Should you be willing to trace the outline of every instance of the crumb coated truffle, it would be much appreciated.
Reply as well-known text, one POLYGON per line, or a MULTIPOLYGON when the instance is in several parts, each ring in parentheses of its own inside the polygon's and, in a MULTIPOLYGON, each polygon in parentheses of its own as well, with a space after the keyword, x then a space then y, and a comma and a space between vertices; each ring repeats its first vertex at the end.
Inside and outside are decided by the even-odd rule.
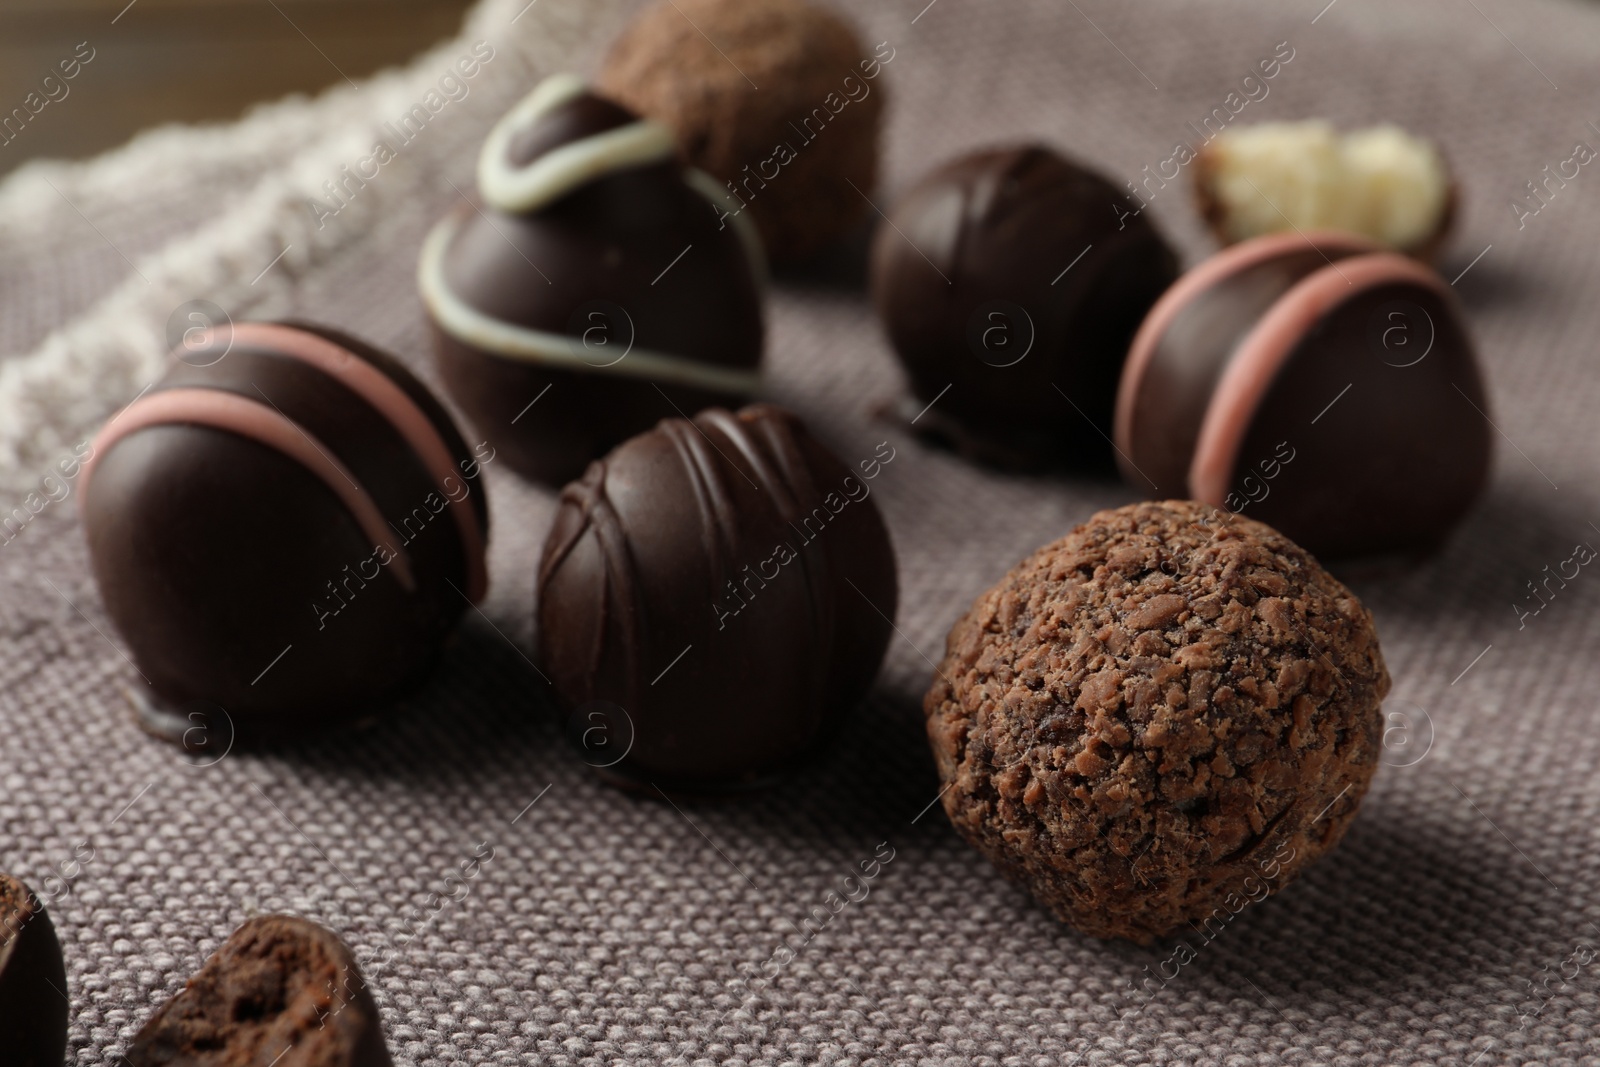
POLYGON ((645 9, 615 42, 597 78, 602 93, 674 130, 687 163, 714 175, 750 211, 773 261, 793 261, 823 248, 864 219, 878 167, 878 139, 884 96, 878 76, 893 57, 893 48, 866 49, 850 26, 830 10, 803 0, 670 0, 645 9))
POLYGON ((1355 596, 1295 544, 1261 523, 1190 501, 1166 501, 1101 512, 1064 538, 1038 550, 980 598, 954 628, 923 708, 951 822, 968 840, 1065 922, 1086 933, 1146 942, 1189 924, 1208 931, 1288 882, 1343 837, 1376 768, 1381 742, 1380 702, 1390 686, 1371 617, 1355 596))

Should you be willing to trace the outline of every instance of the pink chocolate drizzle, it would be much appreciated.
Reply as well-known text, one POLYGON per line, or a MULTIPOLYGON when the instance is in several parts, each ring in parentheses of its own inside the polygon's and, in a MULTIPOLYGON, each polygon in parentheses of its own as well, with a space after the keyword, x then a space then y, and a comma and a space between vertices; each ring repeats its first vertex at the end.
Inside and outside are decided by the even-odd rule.
POLYGON ((388 526, 371 495, 357 483, 351 472, 301 427, 268 405, 226 391, 206 388, 178 388, 153 393, 135 401, 109 422, 95 438, 92 455, 82 473, 85 496, 97 460, 121 439, 141 429, 175 423, 205 426, 230 432, 258 442, 299 462, 322 480, 350 512, 373 545, 385 546, 395 555, 392 564, 399 582, 409 592, 415 590, 415 580, 407 554, 393 546, 388 526))
POLYGON ((1121 375, 1114 417, 1113 440, 1128 479, 1136 482, 1136 472, 1126 469, 1134 452, 1136 402, 1146 373, 1163 339, 1177 317, 1194 299, 1237 274, 1267 260, 1309 247, 1350 255, 1377 251, 1380 247, 1366 238, 1338 231, 1314 231, 1306 234, 1287 232, 1267 235, 1225 248, 1184 273, 1153 305, 1132 341, 1121 375))
POLYGON ((274 323, 244 323, 233 326, 233 341, 281 353, 314 366, 341 382, 385 416, 412 448, 447 501, 461 538, 467 562, 467 596, 474 602, 480 601, 487 591, 485 536, 477 515, 465 494, 456 499, 445 489, 447 479, 461 480, 449 447, 433 422, 403 389, 377 367, 335 343, 308 331, 274 323))
MULTIPOLYGON (((91 459, 84 466, 85 487, 96 458, 127 434, 149 426, 176 423, 204 425, 248 437, 296 459, 326 483, 346 505, 368 539, 394 553, 397 578, 408 591, 415 591, 415 579, 407 555, 393 545, 387 524, 369 492, 359 485, 348 469, 302 427, 270 407, 221 390, 198 388, 163 390, 136 400, 110 421, 97 435, 91 459)), ((487 592, 486 544, 482 524, 465 494, 457 497, 447 490, 448 479, 461 480, 449 446, 430 417, 387 374, 358 355, 321 336, 299 328, 273 323, 242 323, 232 327, 232 341, 299 360, 336 379, 382 414, 407 442, 447 501, 462 542, 466 562, 467 596, 475 603, 487 592)))
POLYGON ((1424 286, 1446 295, 1450 292, 1441 278, 1431 269, 1406 256, 1386 251, 1340 260, 1309 275, 1282 296, 1242 340, 1214 390, 1195 449, 1188 480, 1193 498, 1223 508, 1242 442, 1256 412, 1281 367, 1290 358, 1308 331, 1335 308, 1363 291, 1392 282, 1404 282, 1424 286))

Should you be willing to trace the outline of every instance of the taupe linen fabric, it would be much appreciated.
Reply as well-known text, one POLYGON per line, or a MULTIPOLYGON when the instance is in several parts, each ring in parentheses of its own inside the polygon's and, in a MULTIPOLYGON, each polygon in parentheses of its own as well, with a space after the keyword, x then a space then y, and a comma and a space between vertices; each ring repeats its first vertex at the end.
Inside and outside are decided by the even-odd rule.
MULTIPOLYGON (((1498 454, 1490 493, 1443 554, 1416 569, 1355 586, 1374 612, 1410 737, 1379 775, 1344 846, 1283 893, 1242 913, 1150 996, 1134 988, 1177 950, 1099 943, 1059 927, 955 837, 940 810, 917 707, 952 620, 1026 552, 1134 492, 1105 482, 999 476, 925 447, 871 413, 903 385, 866 300, 848 287, 778 284, 770 303, 769 390, 851 463, 887 439, 897 455, 873 487, 900 554, 899 629, 875 693, 821 765, 769 794, 716 804, 623 795, 599 783, 562 743, 530 664, 532 575, 553 497, 491 467, 493 594, 448 649, 432 683, 372 730, 289 752, 195 768, 132 728, 123 690, 140 683, 98 603, 71 501, 49 504, 0 554, 0 866, 45 890, 68 956, 72 1064, 111 1063, 143 1021, 247 915, 277 909, 314 917, 384 964, 368 970, 399 1063, 1413 1064, 1600 1063, 1599 829, 1600 579, 1584 570, 1521 628, 1514 605, 1580 542, 1600 544, 1600 364, 1600 174, 1586 166, 1520 229, 1509 203, 1526 182, 1600 139, 1600 8, 1554 0, 1209 2, 886 0, 856 9, 866 40, 896 49, 880 84, 892 92, 881 203, 951 153, 995 140, 1042 137, 1124 181, 1158 162, 1282 40, 1295 56, 1238 121, 1324 116, 1344 124, 1388 119, 1440 139, 1462 177, 1464 217, 1442 271, 1466 302, 1491 385, 1498 454), (847 872, 892 849, 870 891, 807 940, 801 926, 847 872), (494 850, 465 894, 422 922, 430 893, 483 843, 494 850), (741 985, 786 945, 795 953, 770 986, 741 985)), ((251 206, 263 183, 291 181, 297 150, 318 151, 380 91, 392 116, 467 45, 452 44, 386 84, 278 106, 252 119, 251 134, 173 131, 87 166, 30 168, 0 190, 0 344, 15 364, 60 343, 121 286, 119 319, 156 338, 181 299, 215 297, 237 315, 296 314, 363 334, 432 376, 412 266, 424 229, 469 186, 476 146, 495 114, 559 62, 590 70, 629 4, 494 3, 467 30, 499 50, 462 100, 309 244, 251 206), (258 226, 259 253, 222 263, 177 248, 187 235, 258 226), (294 247, 258 284, 249 281, 286 242, 294 247)), ((138 389, 131 353, 113 346, 53 384, 97 399, 28 415, 78 437, 138 389)), ((1154 217, 1191 263, 1210 249, 1178 183, 1152 202, 1154 217)), ((16 501, 58 448, 41 443, 2 473, 16 501)))

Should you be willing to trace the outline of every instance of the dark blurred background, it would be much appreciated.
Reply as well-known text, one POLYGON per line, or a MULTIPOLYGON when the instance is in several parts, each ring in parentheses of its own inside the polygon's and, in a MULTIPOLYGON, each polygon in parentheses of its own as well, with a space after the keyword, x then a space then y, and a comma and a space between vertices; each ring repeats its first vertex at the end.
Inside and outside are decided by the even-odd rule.
POLYGON ((236 118, 253 104, 296 92, 313 93, 349 78, 355 80, 406 59, 458 31, 471 0, 133 0, 0 0, 0 115, 8 115, 86 41, 95 58, 65 84, 66 96, 45 106, 60 112, 48 122, 30 123, 19 136, 0 146, 0 175, 35 157, 83 158, 125 142, 139 130, 170 121, 218 121, 236 118))

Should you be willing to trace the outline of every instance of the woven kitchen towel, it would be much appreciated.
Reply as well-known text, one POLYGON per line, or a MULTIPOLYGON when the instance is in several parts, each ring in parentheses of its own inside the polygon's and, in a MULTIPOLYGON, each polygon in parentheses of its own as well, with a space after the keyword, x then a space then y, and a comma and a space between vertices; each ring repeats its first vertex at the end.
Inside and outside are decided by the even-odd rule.
MULTIPOLYGON (((1464 216, 1442 270, 1466 302, 1488 374, 1498 453, 1491 491, 1442 555, 1411 571, 1361 583, 1395 680, 1386 763, 1338 852, 1180 960, 1174 942, 1148 949, 1091 941, 1059 926, 959 840, 943 819, 917 707, 952 620, 1024 554, 1133 492, 1107 482, 998 476, 926 447, 872 413, 904 387, 863 294, 847 285, 781 282, 772 291, 768 388, 850 463, 890 441, 896 457, 874 485, 899 553, 902 600, 895 640, 875 693, 821 764, 768 794, 717 804, 623 795, 600 784, 563 743, 530 663, 533 571, 553 497, 490 467, 493 595, 463 623, 432 682, 374 730, 281 753, 193 766, 131 726, 125 692, 143 683, 122 654, 90 580, 72 499, 47 503, 0 551, 0 865, 45 893, 68 957, 72 1064, 111 1064, 149 1013, 249 914, 290 910, 332 926, 363 956, 397 1061, 418 1064, 959 1064, 1598 1064, 1600 776, 1600 577, 1585 572, 1520 621, 1528 583, 1600 535, 1600 363, 1600 173, 1590 166, 1532 201, 1525 184, 1600 141, 1600 8, 1554 0, 1297 0, 1279 3, 1080 0, 882 0, 853 10, 867 41, 894 50, 880 85, 891 93, 881 205, 930 166, 982 142, 1042 137, 1124 182, 1152 169, 1282 41, 1294 56, 1238 121, 1324 116, 1344 125, 1388 119, 1441 141, 1463 180, 1464 216), (834 915, 824 902, 843 875, 877 858, 871 893, 834 915), (475 855, 491 855, 462 892, 444 879, 475 855)), ((244 316, 303 315, 371 338, 433 380, 412 268, 426 227, 470 189, 477 146, 495 117, 543 75, 567 65, 589 70, 634 5, 623 0, 484 0, 457 39, 378 79, 263 108, 232 127, 158 131, 90 164, 24 166, 0 190, 0 514, 22 503, 56 461, 161 372, 168 317, 192 299, 244 316), (495 55, 404 150, 333 216, 307 205, 479 41, 495 55)), ((1210 249, 1178 181, 1151 201, 1155 219, 1191 262, 1210 249)))

